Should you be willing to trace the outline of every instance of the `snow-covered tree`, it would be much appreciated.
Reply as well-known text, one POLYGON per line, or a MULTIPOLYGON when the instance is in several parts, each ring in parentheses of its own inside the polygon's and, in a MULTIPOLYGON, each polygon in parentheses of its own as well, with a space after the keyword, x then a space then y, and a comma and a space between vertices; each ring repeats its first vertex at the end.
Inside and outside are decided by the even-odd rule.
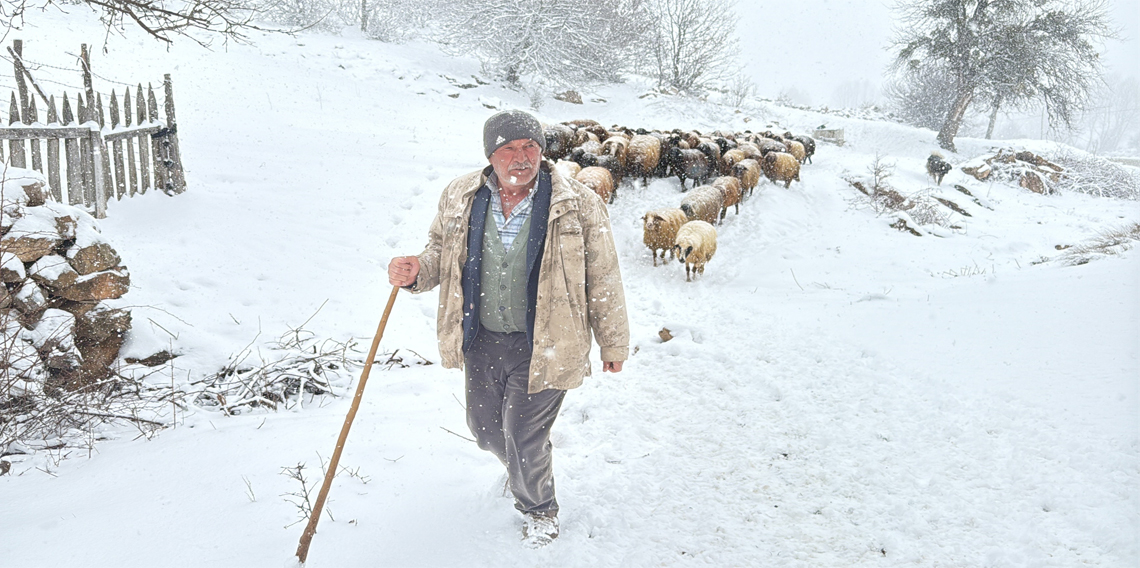
POLYGON ((896 50, 895 63, 896 67, 938 65, 949 74, 953 88, 948 95, 951 101, 937 138, 943 149, 954 150, 953 140, 970 105, 975 102, 985 105, 994 113, 1005 105, 1044 104, 1052 123, 1069 125, 1074 115, 1087 101, 1091 90, 1099 80, 1101 67, 1095 42, 1115 36, 1108 22, 1106 3, 1102 0, 901 0, 895 7, 898 17, 898 28, 892 47, 896 50))
POLYGON ((736 17, 734 0, 652 0, 652 8, 655 18, 654 43, 653 55, 655 59, 657 79, 660 85, 687 92, 707 86, 711 83, 731 79, 736 73, 736 53, 738 44, 735 33, 736 17))
POLYGON ((567 86, 613 81, 630 68, 641 53, 650 22, 644 0, 536 0, 525 2, 510 0, 470 0, 449 5, 439 16, 443 19, 439 40, 455 53, 476 54, 489 71, 512 84, 519 85, 525 76, 533 76, 567 86))

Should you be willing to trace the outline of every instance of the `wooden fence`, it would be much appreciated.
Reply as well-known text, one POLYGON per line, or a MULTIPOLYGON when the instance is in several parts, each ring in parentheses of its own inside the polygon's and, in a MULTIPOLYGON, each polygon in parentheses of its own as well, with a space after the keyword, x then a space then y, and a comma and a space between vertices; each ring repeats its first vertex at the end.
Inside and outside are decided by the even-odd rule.
MULTIPOLYGON (((62 98, 61 112, 57 112, 55 96, 47 97, 36 86, 36 91, 47 106, 46 122, 41 123, 35 97, 28 97, 21 80, 21 102, 12 92, 8 128, 0 127, 0 141, 6 140, 7 144, 0 143, 0 158, 11 166, 36 170, 46 175, 52 196, 57 201, 85 207, 98 218, 104 218, 109 200, 145 193, 151 187, 173 195, 185 191, 185 181, 179 148, 171 78, 168 73, 164 78, 164 118, 159 116, 159 108, 153 88, 148 86, 145 97, 142 85, 138 85, 133 100, 130 87, 123 90, 121 100, 113 90, 106 114, 102 96, 88 87, 86 101, 81 93, 75 94, 75 113, 66 92, 62 98)), ((9 50, 15 59, 18 77, 27 74, 18 51, 9 50)))

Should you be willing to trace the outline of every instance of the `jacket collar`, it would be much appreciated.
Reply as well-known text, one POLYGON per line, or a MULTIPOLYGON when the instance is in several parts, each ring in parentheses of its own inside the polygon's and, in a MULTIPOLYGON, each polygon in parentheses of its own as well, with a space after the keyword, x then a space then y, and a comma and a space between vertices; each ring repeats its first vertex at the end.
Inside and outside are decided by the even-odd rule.
MULTIPOLYGON (((548 159, 542 158, 540 165, 540 170, 547 172, 551 175, 552 184, 551 205, 569 200, 573 200, 575 196, 574 192, 570 189, 568 179, 562 174, 562 170, 556 168, 548 159)), ((488 177, 493 173, 493 166, 488 165, 481 171, 480 178, 480 182, 476 187, 471 188, 470 195, 473 196, 475 191, 486 185, 488 177)), ((566 211, 571 210, 571 208, 563 207, 559 211, 566 211)), ((552 218, 560 215, 551 214, 552 218)))

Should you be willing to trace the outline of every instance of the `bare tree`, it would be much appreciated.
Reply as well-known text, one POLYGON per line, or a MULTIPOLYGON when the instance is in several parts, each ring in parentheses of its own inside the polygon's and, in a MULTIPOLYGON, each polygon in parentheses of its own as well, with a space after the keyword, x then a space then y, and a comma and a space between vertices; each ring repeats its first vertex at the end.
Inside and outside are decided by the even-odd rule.
POLYGON ((735 35, 735 0, 653 0, 652 9, 656 18, 656 28, 654 36, 654 54, 657 66, 656 73, 659 84, 687 93, 707 86, 711 83, 727 79, 734 75, 738 42, 735 35))
POLYGON ((649 21, 644 0, 547 0, 540 2, 518 2, 514 0, 471 0, 451 5, 439 16, 444 19, 438 39, 452 52, 478 55, 490 72, 516 86, 521 85, 523 77, 531 75, 567 85, 614 81, 633 64, 639 54, 640 45, 649 30, 649 21))
POLYGON ((1132 76, 1124 79, 1117 78, 1107 84, 1094 95, 1092 102, 1079 117, 1080 133, 1085 138, 1084 145, 1086 150, 1094 154, 1101 154, 1115 151, 1119 148, 1140 139, 1127 140, 1130 133, 1135 137, 1140 131, 1140 86, 1132 76))
POLYGON ((1106 5, 1103 0, 902 0, 895 7, 900 21, 892 47, 897 50, 895 61, 897 67, 937 63, 953 78, 952 101, 936 138, 943 148, 954 151, 953 140, 970 105, 976 101, 988 104, 994 114, 1001 106, 1043 102, 1052 122, 1067 125, 1087 100, 1091 89, 1099 79, 1101 66, 1094 41, 1115 37, 1109 25, 1106 5))
POLYGON ((892 110, 905 122, 914 126, 937 130, 943 124, 953 102, 954 86, 952 74, 938 62, 922 63, 915 61, 896 71, 895 77, 886 84, 885 91, 892 110))
POLYGON ((78 0, 74 2, 62 2, 58 0, 0 0, 0 17, 7 29, 19 28, 23 23, 27 13, 49 7, 66 10, 72 5, 86 6, 98 12, 101 20, 108 29, 124 30, 128 26, 137 26, 154 38, 165 43, 172 43, 174 36, 183 36, 203 45, 208 45, 208 40, 190 33, 196 31, 212 32, 227 39, 244 40, 246 30, 259 29, 250 22, 254 14, 239 0, 186 0, 179 2, 171 2, 163 0, 78 0))

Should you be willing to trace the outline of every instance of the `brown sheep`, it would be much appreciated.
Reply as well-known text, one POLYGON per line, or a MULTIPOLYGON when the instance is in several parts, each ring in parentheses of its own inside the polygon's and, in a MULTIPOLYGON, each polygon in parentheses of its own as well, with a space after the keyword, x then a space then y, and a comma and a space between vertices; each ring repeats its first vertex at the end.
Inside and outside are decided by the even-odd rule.
POLYGON ((724 206, 724 194, 719 188, 709 185, 695 187, 682 201, 680 208, 690 220, 701 220, 713 224, 717 223, 724 206))
POLYGON ((578 129, 593 126, 597 126, 601 124, 595 120, 589 119, 579 119, 577 120, 564 121, 563 124, 567 125, 573 128, 578 129))
POLYGON ((666 250, 674 257, 674 248, 676 235, 681 226, 688 222, 688 218, 680 208, 667 208, 651 211, 641 218, 644 222, 643 241, 653 252, 653 265, 657 266, 657 251, 661 250, 661 260, 665 260, 666 250))
POLYGON ((789 188, 792 181, 800 181, 799 173, 800 169, 800 163, 792 154, 776 152, 771 152, 766 156, 762 165, 763 173, 768 179, 774 183, 781 181, 785 181, 785 188, 789 188))
POLYGON ((787 152, 795 157, 798 162, 804 163, 806 159, 806 152, 802 143, 795 140, 786 139, 783 143, 787 148, 787 152))
POLYGON ((746 154, 741 150, 736 148, 728 151, 722 154, 721 165, 721 173, 725 175, 730 175, 733 170, 734 165, 747 158, 746 154))
POLYGON ((686 265, 686 281, 691 281, 691 274, 703 274, 705 264, 714 256, 717 246, 717 235, 716 230, 711 224, 699 220, 695 220, 684 224, 679 230, 675 239, 674 253, 678 260, 686 265))
POLYGON ((554 165, 561 170, 565 177, 570 178, 575 178, 577 174, 582 170, 582 166, 576 162, 568 160, 560 160, 554 165))
POLYGON ((784 137, 786 139, 791 139, 799 142, 803 144, 807 163, 812 163, 812 157, 816 150, 816 145, 814 139, 806 135, 793 136, 791 132, 785 132, 784 137))
POLYGON ((605 203, 613 203, 614 191, 614 182, 610 171, 603 167, 597 166, 590 166, 582 169, 575 177, 575 179, 588 187, 600 196, 605 203))
POLYGON ((763 156, 763 152, 757 144, 749 142, 738 145, 737 149, 744 153, 746 158, 755 160, 759 162, 763 156))
POLYGON ((711 185, 720 189, 724 196, 723 208, 720 215, 720 220, 722 224, 729 206, 735 206, 735 214, 739 215, 739 209, 742 198, 742 190, 740 180, 732 176, 722 176, 713 180, 711 185))
POLYGON ((605 128, 599 124, 584 127, 584 129, 600 142, 605 141, 609 134, 606 128, 605 128))
POLYGON ((643 179, 643 184, 648 185, 648 175, 655 173, 661 156, 661 140, 651 135, 636 135, 630 140, 626 157, 626 163, 629 174, 635 177, 639 176, 643 179))
POLYGON ((746 191, 748 195, 752 195, 754 189, 759 182, 762 170, 760 162, 753 159, 746 159, 735 165, 732 173, 734 177, 740 180, 742 193, 746 191))

